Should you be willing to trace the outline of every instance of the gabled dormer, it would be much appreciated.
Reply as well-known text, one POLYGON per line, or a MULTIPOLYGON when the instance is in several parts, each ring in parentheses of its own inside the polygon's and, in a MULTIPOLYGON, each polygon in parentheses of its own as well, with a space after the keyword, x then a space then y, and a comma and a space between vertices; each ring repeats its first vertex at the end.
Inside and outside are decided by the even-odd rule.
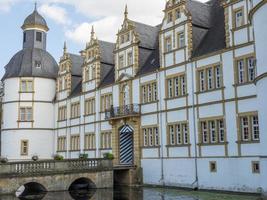
POLYGON ((60 58, 58 75, 57 80, 57 99, 67 98, 68 97, 71 91, 71 62, 70 55, 67 51, 67 49, 66 42, 64 43, 63 54, 61 58, 60 58))
POLYGON ((226 43, 227 47, 230 47, 254 41, 253 32, 253 28, 251 24, 249 22, 249 13, 252 8, 252 4, 250 0, 238 0, 240 1, 232 0, 221 0, 221 5, 223 6, 224 10, 225 21, 226 43))
POLYGON ((115 58, 115 82, 124 81, 130 79, 134 77, 140 73, 140 71, 144 72, 148 70, 143 70, 146 66, 150 67, 151 71, 158 67, 158 57, 155 52, 158 50, 158 40, 159 28, 157 25, 156 27, 148 25, 133 21, 128 18, 128 10, 126 5, 125 10, 123 23, 120 30, 118 31, 115 52, 114 50, 115 58), (154 56, 151 55, 154 54, 154 56))
POLYGON ((93 90, 100 86, 103 80, 107 75, 114 67, 114 61, 113 52, 115 47, 113 43, 111 43, 103 41, 97 39, 94 29, 94 27, 92 27, 91 36, 90 41, 86 44, 86 48, 82 51, 82 55, 84 58, 84 63, 82 69, 82 88, 83 92, 93 90))
POLYGON ((137 72, 139 67, 138 64, 139 55, 138 50, 138 45, 140 41, 139 36, 135 29, 135 25, 134 22, 128 19, 128 10, 126 5, 124 15, 124 20, 120 30, 118 31, 117 35, 117 39, 114 52, 115 54, 115 80, 117 81, 123 77, 125 75, 129 77, 133 77, 135 76, 137 72))

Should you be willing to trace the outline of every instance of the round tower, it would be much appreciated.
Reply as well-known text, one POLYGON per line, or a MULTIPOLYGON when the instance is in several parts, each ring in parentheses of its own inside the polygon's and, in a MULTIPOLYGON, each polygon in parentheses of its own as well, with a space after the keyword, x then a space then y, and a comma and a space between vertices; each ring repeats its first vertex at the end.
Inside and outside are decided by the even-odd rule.
POLYGON ((27 160, 32 158, 35 154, 41 159, 47 159, 52 157, 54 150, 54 126, 55 122, 53 101, 56 93, 56 79, 58 71, 58 66, 55 60, 46 50, 46 41, 47 33, 49 29, 45 20, 38 12, 36 6, 33 12, 26 18, 22 26, 23 34, 23 49, 14 55, 10 61, 5 67, 5 74, 2 80, 4 85, 3 110, 1 137, 1 156, 6 157, 10 160, 27 160))
POLYGON ((266 41, 267 31, 266 23, 267 17, 267 0, 252 0, 253 8, 250 13, 250 19, 253 25, 254 30, 255 42, 256 53, 257 65, 257 77, 255 81, 257 88, 257 100, 259 121, 260 135, 260 143, 261 155, 260 162, 261 184, 261 188, 267 199, 267 157, 266 159, 267 153, 267 95, 267 39, 266 41))

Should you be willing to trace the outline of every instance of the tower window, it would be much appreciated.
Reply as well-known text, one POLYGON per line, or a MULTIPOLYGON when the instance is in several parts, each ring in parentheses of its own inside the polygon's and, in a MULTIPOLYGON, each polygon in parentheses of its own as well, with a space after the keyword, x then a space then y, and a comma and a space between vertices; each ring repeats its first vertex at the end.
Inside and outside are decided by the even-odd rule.
POLYGON ((40 32, 36 32, 36 41, 42 42, 42 33, 40 32))
POLYGON ((35 67, 37 68, 41 68, 41 61, 35 61, 35 67))
POLYGON ((23 41, 25 44, 26 40, 26 33, 24 33, 23 36, 23 41))

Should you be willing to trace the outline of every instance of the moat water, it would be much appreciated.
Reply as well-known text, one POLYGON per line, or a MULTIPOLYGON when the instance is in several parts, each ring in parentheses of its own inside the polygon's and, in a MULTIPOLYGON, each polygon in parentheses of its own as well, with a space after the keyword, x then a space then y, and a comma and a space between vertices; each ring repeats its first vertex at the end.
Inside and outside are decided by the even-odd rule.
POLYGON ((61 200, 258 200, 262 199, 257 195, 241 194, 230 194, 215 192, 191 191, 176 189, 149 188, 146 187, 142 188, 117 188, 113 190, 111 189, 103 189, 87 192, 72 193, 68 192, 52 192, 37 196, 30 196, 23 198, 18 198, 14 196, 0 196, 0 200, 61 200))
POLYGON ((18 198, 14 196, 0 196, 0 200, 20 200, 18 199, 25 200, 258 200, 262 199, 257 195, 241 194, 230 194, 215 192, 194 191, 175 189, 150 188, 149 188, 146 187, 142 188, 117 188, 113 190, 111 189, 105 189, 97 190, 89 192, 77 192, 73 193, 67 192, 53 192, 35 196, 30 196, 23 198, 18 198))

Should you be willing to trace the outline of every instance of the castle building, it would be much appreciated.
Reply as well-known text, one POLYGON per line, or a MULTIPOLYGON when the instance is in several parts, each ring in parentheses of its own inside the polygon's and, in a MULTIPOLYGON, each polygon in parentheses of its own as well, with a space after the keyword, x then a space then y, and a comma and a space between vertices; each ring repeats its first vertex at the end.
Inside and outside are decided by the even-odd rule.
POLYGON ((11 160, 28 160, 34 155, 38 155, 40 159, 50 159, 56 153, 68 158, 75 158, 84 153, 90 158, 102 157, 107 152, 114 154, 114 165, 134 165, 143 170, 143 183, 147 184, 248 192, 267 192, 267 110, 266 106, 267 98, 266 90, 267 84, 266 28, 267 10, 266 0, 211 0, 206 3, 190 0, 168 0, 164 10, 165 14, 161 24, 156 27, 129 20, 127 6, 124 13, 124 18, 115 43, 98 40, 93 28, 88 42, 79 55, 69 53, 65 42, 63 54, 58 65, 53 58, 46 50, 46 36, 48 28, 44 18, 39 15, 36 9, 23 23, 23 49, 14 56, 5 68, 6 72, 3 78, 4 86, 2 137, 1 154, 11 160))

